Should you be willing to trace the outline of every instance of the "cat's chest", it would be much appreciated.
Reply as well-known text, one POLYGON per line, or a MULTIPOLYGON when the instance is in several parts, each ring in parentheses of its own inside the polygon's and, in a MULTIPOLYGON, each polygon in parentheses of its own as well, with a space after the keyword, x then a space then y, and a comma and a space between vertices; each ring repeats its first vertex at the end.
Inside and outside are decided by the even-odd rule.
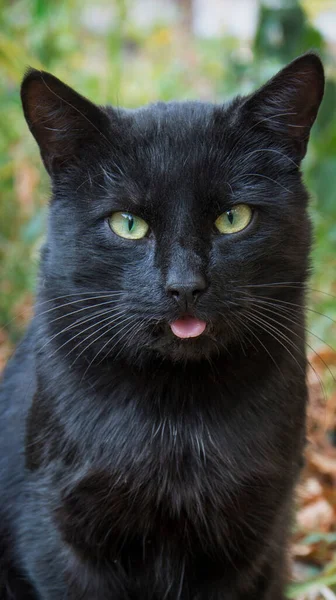
POLYGON ((82 555, 96 558, 107 555, 108 560, 118 560, 123 547, 131 548, 136 561, 166 543, 171 553, 209 546, 224 548, 239 536, 242 546, 251 545, 251 531, 247 524, 249 520, 263 524, 263 516, 258 509, 261 505, 271 513, 275 508, 287 475, 280 466, 280 459, 288 464, 292 452, 290 446, 281 444, 280 427, 277 420, 267 426, 263 413, 240 411, 239 403, 230 411, 224 401, 220 410, 214 394, 209 401, 210 409, 188 411, 183 403, 167 416, 168 410, 154 411, 154 404, 147 403, 147 411, 141 411, 137 402, 124 403, 119 411, 116 405, 99 410, 95 402, 67 402, 67 410, 47 415, 41 410, 43 397, 37 397, 30 415, 30 442, 26 451, 33 453, 32 468, 42 473, 53 472, 52 493, 57 500, 53 512, 62 537, 82 555))
POLYGON ((189 448, 180 447, 177 440, 174 445, 168 448, 147 450, 146 457, 115 468, 112 463, 104 468, 92 465, 84 476, 61 493, 61 500, 57 513, 57 520, 63 537, 83 555, 92 557, 95 553, 106 555, 109 560, 119 560, 125 543, 128 555, 132 555, 136 562, 156 552, 156 548, 164 543, 171 548, 189 549, 191 543, 194 548, 199 545, 200 536, 208 535, 214 527, 226 529, 229 509, 225 488, 230 487, 223 471, 220 478, 217 472, 219 467, 214 460, 206 457, 206 446, 203 445, 202 458, 189 448))
MULTIPOLYGON (((144 556, 150 556, 165 545, 170 548, 169 552, 193 552, 204 545, 213 544, 220 549, 224 549, 242 528, 248 516, 255 513, 260 497, 265 495, 267 474, 265 470, 265 481, 254 484, 251 464, 247 469, 235 462, 233 453, 225 453, 225 444, 217 447, 214 440, 197 428, 186 435, 171 427, 169 435, 161 431, 148 440, 145 447, 138 446, 135 439, 133 452, 128 456, 122 454, 92 465, 74 484, 61 491, 61 501, 57 513, 57 520, 63 536, 83 556, 106 555, 109 560, 118 560, 126 543, 128 555, 132 554, 135 562, 142 561, 144 556), (241 506, 243 511, 236 511, 241 506)), ((245 537, 240 532, 240 538, 245 545, 245 537)))

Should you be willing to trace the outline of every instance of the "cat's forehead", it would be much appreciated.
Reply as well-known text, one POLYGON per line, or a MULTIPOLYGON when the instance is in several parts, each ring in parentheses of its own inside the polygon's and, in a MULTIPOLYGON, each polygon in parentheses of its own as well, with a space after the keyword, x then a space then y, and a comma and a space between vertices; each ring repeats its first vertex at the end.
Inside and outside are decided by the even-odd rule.
MULTIPOLYGON (((119 178, 120 189, 127 189, 127 196, 135 199, 136 203, 159 197, 161 205, 164 197, 171 198, 172 192, 175 198, 178 191, 183 188, 186 196, 186 188, 190 189, 191 183, 195 178, 195 170, 205 172, 204 168, 211 143, 211 131, 214 125, 215 105, 198 102, 161 102, 134 110, 123 110, 119 112, 121 132, 124 137, 123 152, 117 159, 123 176, 119 178), (202 165, 203 169, 195 169, 195 164, 202 165)), ((110 165, 110 170, 114 172, 114 156, 110 165)))
POLYGON ((171 145, 209 140, 223 133, 224 129, 228 127, 230 122, 230 111, 227 106, 197 101, 186 101, 182 102, 160 102, 133 110, 125 110, 120 114, 122 127, 126 134, 130 136, 135 144, 142 144, 145 148, 145 144, 161 144, 163 148, 167 141, 171 145))
POLYGON ((206 175, 211 165, 216 166, 218 160, 222 161, 225 150, 225 140, 226 134, 230 128, 231 116, 230 106, 193 101, 160 103, 133 110, 120 110, 119 115, 121 130, 124 139, 123 168, 133 173, 139 168, 141 180, 145 177, 146 173, 168 182, 180 177, 187 178, 192 174, 193 179, 202 174, 206 175))
MULTIPOLYGON (((106 175, 103 188, 108 191, 108 196, 121 199, 129 209, 140 206, 152 212, 165 211, 168 205, 170 211, 175 205, 181 210, 183 206, 189 211, 198 207, 202 213, 208 208, 211 212, 216 211, 218 202, 223 203, 227 197, 229 169, 227 159, 232 141, 228 145, 228 134, 231 138, 235 127, 234 116, 237 104, 231 103, 223 105, 193 101, 179 102, 157 103, 138 109, 118 110, 120 133, 123 141, 120 152, 118 148, 115 153, 108 154, 105 164, 106 175), (216 205, 215 210, 211 205, 213 201, 216 205)), ((116 113, 112 108, 111 119, 115 119, 116 113)))
POLYGON ((204 131, 211 125, 217 108, 215 104, 196 101, 174 101, 170 102, 158 102, 133 110, 128 110, 124 111, 124 115, 131 126, 135 134, 138 132, 143 135, 152 133, 155 131, 172 131, 177 132, 183 130, 188 130, 198 128, 204 131))

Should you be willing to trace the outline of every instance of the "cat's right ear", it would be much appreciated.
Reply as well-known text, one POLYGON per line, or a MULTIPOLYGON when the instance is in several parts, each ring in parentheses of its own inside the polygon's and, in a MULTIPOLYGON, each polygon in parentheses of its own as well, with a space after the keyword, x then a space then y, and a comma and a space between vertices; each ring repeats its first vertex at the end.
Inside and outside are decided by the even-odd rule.
POLYGON ((324 89, 324 72, 321 60, 315 53, 309 52, 294 60, 279 72, 269 81, 257 91, 245 99, 241 109, 254 121, 254 127, 259 127, 269 131, 277 138, 288 145, 292 149, 295 160, 299 162, 305 155, 311 128, 316 118, 319 107, 323 97, 324 89))
POLYGON ((85 157, 93 154, 95 149, 100 147, 102 143, 109 143, 108 134, 111 124, 106 112, 76 92, 71 88, 49 73, 33 69, 29 69, 24 77, 21 88, 21 96, 24 114, 29 127, 39 146, 43 161, 49 174, 54 175, 74 165, 85 157))

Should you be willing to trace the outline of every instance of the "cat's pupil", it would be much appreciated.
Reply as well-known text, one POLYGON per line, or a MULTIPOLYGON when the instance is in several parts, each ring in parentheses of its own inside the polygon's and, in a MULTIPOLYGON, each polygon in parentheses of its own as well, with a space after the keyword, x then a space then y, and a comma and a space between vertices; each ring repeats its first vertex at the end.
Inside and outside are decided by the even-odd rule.
POLYGON ((126 215, 127 221, 128 231, 131 232, 133 228, 134 224, 134 218, 130 215, 126 215))
POLYGON ((232 224, 234 219, 233 213, 230 209, 228 212, 227 210, 227 216, 230 223, 231 224, 232 224))

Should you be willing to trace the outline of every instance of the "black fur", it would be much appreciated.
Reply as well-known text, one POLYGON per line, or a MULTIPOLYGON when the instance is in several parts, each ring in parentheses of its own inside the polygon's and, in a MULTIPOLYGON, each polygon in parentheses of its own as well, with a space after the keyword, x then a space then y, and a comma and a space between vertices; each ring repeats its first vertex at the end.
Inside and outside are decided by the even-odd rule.
POLYGON ((300 467, 305 436, 306 372, 304 321, 304 294, 311 237, 306 194, 299 168, 323 92, 323 69, 318 57, 311 53, 297 59, 254 94, 223 106, 193 102, 155 104, 136 110, 98 108, 51 75, 31 69, 21 85, 24 112, 52 181, 47 239, 42 254, 36 309, 32 324, 7 369, 1 393, 1 522, 0 594, 1 600, 283 600, 287 573, 287 540, 291 520, 293 489, 300 467), (187 306, 187 312, 207 322, 207 330, 200 337, 182 340, 174 336, 168 324, 181 317, 181 308, 167 290, 172 281, 183 286, 195 281, 203 281, 196 303, 187 306), (150 235, 135 242, 119 237, 110 230, 107 218, 116 210, 130 211, 150 223, 150 235), (221 235, 213 227, 218 216, 230 207, 244 202, 255 210, 251 224, 239 234, 221 235))

